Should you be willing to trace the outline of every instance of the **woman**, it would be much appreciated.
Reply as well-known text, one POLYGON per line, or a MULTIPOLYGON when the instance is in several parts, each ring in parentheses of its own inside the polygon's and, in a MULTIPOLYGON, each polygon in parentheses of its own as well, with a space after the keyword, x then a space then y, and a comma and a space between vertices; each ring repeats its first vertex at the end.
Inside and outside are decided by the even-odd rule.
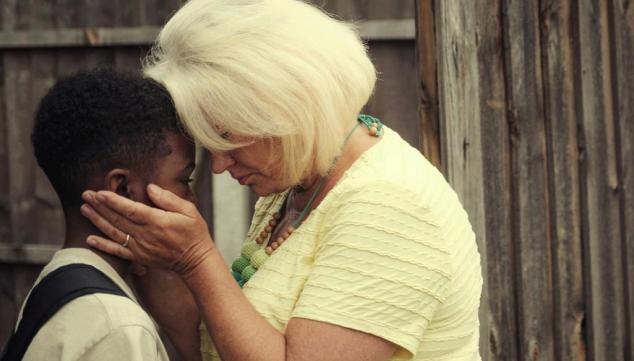
POLYGON ((147 187, 155 209, 106 192, 86 192, 82 212, 112 240, 92 235, 87 242, 101 250, 144 264, 175 270, 193 294, 206 327, 202 332, 203 359, 244 360, 478 360, 478 307, 482 283, 479 256, 471 227, 459 200, 438 171, 395 133, 372 117, 358 115, 373 91, 376 72, 357 33, 349 26, 298 0, 190 0, 164 27, 144 72, 167 87, 188 133, 210 152, 213 172, 227 172, 260 196, 241 255, 228 271, 194 205, 158 187, 147 187))

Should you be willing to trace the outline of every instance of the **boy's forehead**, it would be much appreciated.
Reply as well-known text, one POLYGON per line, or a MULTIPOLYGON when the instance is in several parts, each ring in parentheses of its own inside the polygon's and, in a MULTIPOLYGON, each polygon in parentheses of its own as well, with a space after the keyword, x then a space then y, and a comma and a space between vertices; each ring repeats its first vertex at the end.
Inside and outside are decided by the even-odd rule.
POLYGON ((185 166, 194 161, 195 155, 195 145, 187 138, 183 134, 175 132, 168 132, 166 138, 165 143, 166 153, 159 156, 159 164, 164 163, 168 165, 175 166, 182 164, 185 166))

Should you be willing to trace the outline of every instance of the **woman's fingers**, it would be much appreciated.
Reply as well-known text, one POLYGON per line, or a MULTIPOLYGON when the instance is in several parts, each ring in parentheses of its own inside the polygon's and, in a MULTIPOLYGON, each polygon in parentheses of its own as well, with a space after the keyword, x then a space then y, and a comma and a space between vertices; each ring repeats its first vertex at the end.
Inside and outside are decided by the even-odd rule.
POLYGON ((92 235, 87 238, 86 242, 91 246, 101 251, 124 259, 129 260, 134 260, 134 256, 131 250, 113 241, 99 236, 92 235))
MULTIPOLYGON (((121 244, 125 242, 127 235, 126 231, 131 232, 132 230, 127 228, 127 226, 125 230, 121 230, 113 225, 110 221, 102 215, 106 212, 102 209, 96 210, 91 205, 85 204, 80 207, 80 212, 87 218, 102 232, 108 237, 113 240, 121 244)), ((121 220, 118 221, 121 223, 121 220)))
MULTIPOLYGON (((114 212, 110 216, 118 216, 135 223, 139 225, 144 225, 152 221, 157 215, 158 210, 152 208, 142 203, 136 202, 112 192, 106 191, 95 192, 87 191, 83 195, 83 199, 95 208, 100 203, 114 212)), ((112 219, 108 219, 113 225, 117 226, 117 222, 121 220, 117 217, 112 219)))
POLYGON ((192 218, 197 216, 198 212, 194 204, 179 197, 173 193, 153 184, 148 184, 147 191, 149 196, 153 203, 157 205, 160 208, 166 211, 175 212, 192 218))

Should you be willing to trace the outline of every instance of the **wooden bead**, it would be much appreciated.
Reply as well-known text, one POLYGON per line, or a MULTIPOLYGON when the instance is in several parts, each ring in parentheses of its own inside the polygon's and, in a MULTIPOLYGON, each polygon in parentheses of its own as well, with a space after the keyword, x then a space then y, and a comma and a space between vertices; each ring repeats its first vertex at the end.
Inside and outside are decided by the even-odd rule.
POLYGON ((369 132, 370 135, 372 136, 376 136, 377 134, 377 129, 375 128, 371 128, 369 132))
POLYGON ((273 248, 271 246, 267 246, 265 249, 265 252, 269 255, 271 255, 273 251, 273 248))
POLYGON ((296 229, 292 226, 290 226, 287 228, 287 232, 290 234, 294 232, 295 230, 296 229))
POLYGON ((274 250, 276 250, 279 246, 278 242, 275 241, 271 243, 270 247, 274 250))
POLYGON ((276 243, 281 244, 286 240, 284 238, 280 237, 274 242, 278 242, 276 243))
POLYGON ((271 233, 273 229, 274 228, 270 225, 266 227, 265 230, 267 233, 271 233))
POLYGON ((267 237, 269 233, 264 230, 260 232, 260 236, 261 238, 265 238, 267 237))
POLYGON ((274 227, 277 225, 277 220, 273 219, 272 218, 269 222, 269 226, 274 227))
POLYGON ((281 218, 281 214, 279 213, 275 213, 273 216, 273 217, 275 220, 279 220, 281 218))
POLYGON ((265 241, 265 238, 261 237, 257 237, 256 239, 256 243, 261 244, 265 241))

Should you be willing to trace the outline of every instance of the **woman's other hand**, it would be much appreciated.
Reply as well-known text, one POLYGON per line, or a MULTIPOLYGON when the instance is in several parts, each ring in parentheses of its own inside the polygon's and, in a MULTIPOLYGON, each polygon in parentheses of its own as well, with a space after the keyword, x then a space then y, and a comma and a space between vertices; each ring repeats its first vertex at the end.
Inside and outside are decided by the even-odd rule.
POLYGON ((170 269, 182 276, 187 275, 209 255, 214 246, 208 231, 207 225, 193 203, 182 199, 168 191, 152 184, 147 187, 149 199, 159 208, 154 208, 107 191, 85 191, 82 196, 86 204, 82 205, 81 211, 108 239, 95 235, 88 236, 88 244, 104 252, 145 265, 156 266, 170 269))

